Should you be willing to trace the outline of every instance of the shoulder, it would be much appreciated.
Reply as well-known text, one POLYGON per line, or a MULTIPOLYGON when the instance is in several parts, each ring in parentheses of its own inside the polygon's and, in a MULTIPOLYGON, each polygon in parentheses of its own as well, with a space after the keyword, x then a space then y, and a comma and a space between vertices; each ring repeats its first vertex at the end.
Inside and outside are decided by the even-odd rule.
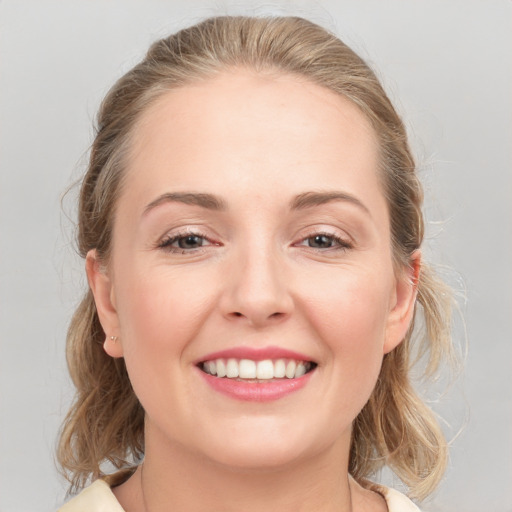
MULTIPOLYGON (((388 512, 421 512, 419 508, 406 496, 395 489, 363 479, 357 483, 351 475, 350 478, 351 485, 354 485, 363 490, 373 496, 379 495, 384 499, 388 512)), ((366 499, 361 508, 365 510, 372 510, 377 507, 372 504, 367 495, 366 499)), ((385 504, 381 502, 381 507, 385 504)))
POLYGON ((421 512, 419 508, 408 498, 397 490, 379 485, 374 487, 376 491, 380 493, 385 499, 389 512, 421 512))
MULTIPOLYGON (((103 480, 97 480, 63 506, 56 512, 125 512, 115 497, 111 490, 109 483, 103 480)), ((389 512, 421 512, 419 508, 403 494, 391 488, 373 484, 372 488, 383 496, 386 502, 389 512)))
POLYGON ((119 503, 112 492, 109 484, 103 480, 97 480, 60 508, 57 512, 125 512, 119 503))

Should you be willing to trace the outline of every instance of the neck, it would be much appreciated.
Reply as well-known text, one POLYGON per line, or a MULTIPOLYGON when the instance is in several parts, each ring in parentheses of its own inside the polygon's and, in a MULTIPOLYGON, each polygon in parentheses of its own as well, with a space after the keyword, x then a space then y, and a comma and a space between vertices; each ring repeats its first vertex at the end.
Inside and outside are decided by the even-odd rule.
POLYGON ((321 510, 325 512, 352 512, 351 493, 347 469, 350 437, 307 460, 295 461, 283 467, 267 469, 242 469, 223 466, 175 445, 162 449, 162 443, 151 432, 147 432, 146 443, 146 454, 144 463, 129 481, 118 489, 116 495, 127 512, 160 512, 170 510, 183 510, 189 512, 201 512, 211 509, 233 512, 241 510, 245 512, 278 511, 283 512, 321 510))

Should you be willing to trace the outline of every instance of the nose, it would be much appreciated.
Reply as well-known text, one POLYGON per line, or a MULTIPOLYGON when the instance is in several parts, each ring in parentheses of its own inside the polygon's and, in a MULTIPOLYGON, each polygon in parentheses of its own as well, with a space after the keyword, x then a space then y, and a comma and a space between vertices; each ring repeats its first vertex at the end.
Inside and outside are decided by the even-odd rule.
POLYGON ((238 260, 230 269, 225 281, 226 285, 221 301, 221 305, 224 316, 233 321, 244 322, 253 327, 258 328, 281 322, 291 314, 294 305, 285 276, 283 265, 277 255, 261 249, 249 255, 240 255, 238 260))

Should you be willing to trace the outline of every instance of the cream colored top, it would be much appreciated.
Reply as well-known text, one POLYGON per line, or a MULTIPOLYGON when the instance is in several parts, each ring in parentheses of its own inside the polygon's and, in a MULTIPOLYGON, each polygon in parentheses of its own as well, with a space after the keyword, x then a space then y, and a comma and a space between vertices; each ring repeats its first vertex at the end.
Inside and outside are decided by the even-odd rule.
MULTIPOLYGON (((57 512, 125 512, 115 497, 109 485, 103 480, 97 480, 92 484, 58 510, 57 512)), ((378 490, 385 498, 389 512, 420 512, 419 508, 414 504, 405 496, 399 492, 393 489, 381 486, 376 486, 378 490)))

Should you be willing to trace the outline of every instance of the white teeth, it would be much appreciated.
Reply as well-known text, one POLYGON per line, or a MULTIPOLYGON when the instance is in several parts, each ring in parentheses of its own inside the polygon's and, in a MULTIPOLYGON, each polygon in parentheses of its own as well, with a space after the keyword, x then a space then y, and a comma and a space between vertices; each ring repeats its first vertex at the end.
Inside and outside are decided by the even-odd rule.
POLYGON ((211 375, 216 375, 216 362, 214 361, 208 361, 207 363, 207 367, 208 373, 213 374, 211 375))
POLYGON ((225 377, 230 378, 253 379, 264 380, 288 378, 289 379, 301 377, 311 369, 312 363, 305 361, 298 361, 286 359, 278 359, 274 361, 270 359, 258 361, 247 359, 238 360, 233 358, 226 360, 220 359, 205 361, 201 368, 207 373, 221 378, 225 377))
POLYGON ((297 378, 305 374, 306 372, 306 368, 304 363, 302 362, 300 362, 297 366, 296 370, 295 371, 295 378, 297 378))
POLYGON ((217 375, 219 377, 224 377, 228 374, 227 373, 226 365, 223 359, 218 359, 217 361, 216 359, 217 375))
POLYGON ((286 363, 284 359, 280 359, 275 362, 274 367, 274 377, 277 378, 284 378, 286 374, 286 363))
POLYGON ((252 360, 242 359, 239 364, 239 377, 245 379, 255 379, 257 375, 256 370, 256 362, 252 360))
POLYGON ((257 362, 256 373, 256 377, 259 379, 270 379, 274 378, 274 365, 272 360, 265 360, 257 362))
POLYGON ((239 368, 238 361, 235 359, 228 359, 226 369, 226 376, 229 378, 237 378, 239 375, 239 368))
POLYGON ((295 375, 296 366, 296 362, 294 360, 290 360, 286 366, 286 370, 285 374, 287 378, 293 378, 295 375))

